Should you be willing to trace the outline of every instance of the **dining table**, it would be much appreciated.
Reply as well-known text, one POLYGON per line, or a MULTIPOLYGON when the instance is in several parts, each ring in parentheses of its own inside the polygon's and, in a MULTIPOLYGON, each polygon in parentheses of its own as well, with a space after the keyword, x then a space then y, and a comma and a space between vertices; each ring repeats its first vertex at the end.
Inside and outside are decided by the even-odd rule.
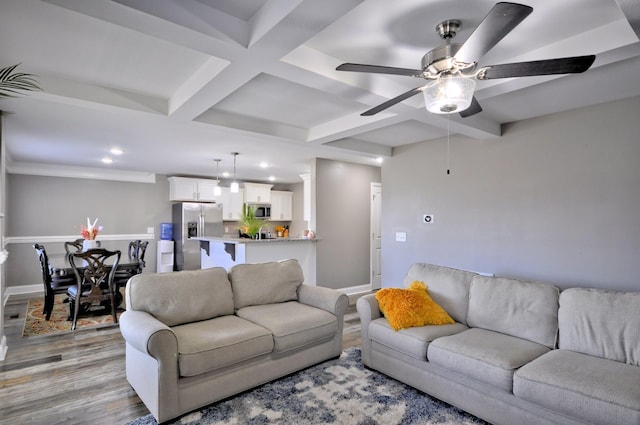
MULTIPOLYGON (((143 265, 137 257, 128 256, 127 251, 121 251, 121 256, 118 264, 114 281, 116 288, 116 308, 122 303, 123 298, 120 289, 125 286, 129 278, 142 272, 143 265)), ((71 265, 69 258, 70 254, 64 253, 59 254, 52 254, 48 256, 49 258, 50 271, 52 280, 64 285, 69 286, 76 283, 75 273, 71 265)), ((112 264, 116 256, 110 258, 106 260, 107 265, 112 264)), ((84 267, 81 266, 77 268, 81 273, 84 267)))

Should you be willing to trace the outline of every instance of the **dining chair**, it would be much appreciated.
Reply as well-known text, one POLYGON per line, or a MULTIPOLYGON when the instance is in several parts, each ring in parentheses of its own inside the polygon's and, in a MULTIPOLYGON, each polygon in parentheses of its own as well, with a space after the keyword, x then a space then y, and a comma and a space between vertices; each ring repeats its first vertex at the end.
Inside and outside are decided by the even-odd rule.
POLYGON ((142 270, 146 265, 146 263, 144 259, 147 247, 149 243, 149 241, 144 241, 144 242, 139 240, 138 243, 138 261, 139 259, 141 269, 140 272, 142 272, 142 270))
POLYGON ((116 272, 115 278, 117 295, 120 288, 125 287, 129 279, 133 276, 141 273, 145 265, 144 257, 146 249, 148 245, 148 241, 134 240, 129 242, 128 249, 128 255, 131 260, 136 260, 134 266, 128 267, 120 266, 116 272))
POLYGON ((80 238, 73 241, 66 241, 64 244, 65 252, 66 250, 67 255, 73 253, 78 252, 82 250, 83 239, 81 238, 80 238))
POLYGON ((76 277, 76 285, 68 288, 67 293, 69 297, 70 307, 73 322, 71 330, 75 330, 78 318, 81 314, 88 313, 100 307, 101 310, 111 310, 114 323, 118 323, 116 311, 116 288, 114 282, 114 276, 120 260, 121 251, 111 251, 101 248, 97 248, 82 252, 73 253, 68 256, 76 277), (112 258, 113 262, 107 262, 112 258))
POLYGON ((43 313, 47 321, 50 320, 56 294, 65 293, 69 287, 75 284, 75 278, 71 276, 60 278, 53 278, 52 275, 48 256, 44 245, 36 243, 33 246, 36 251, 40 264, 42 274, 42 278, 44 286, 44 304, 43 313))

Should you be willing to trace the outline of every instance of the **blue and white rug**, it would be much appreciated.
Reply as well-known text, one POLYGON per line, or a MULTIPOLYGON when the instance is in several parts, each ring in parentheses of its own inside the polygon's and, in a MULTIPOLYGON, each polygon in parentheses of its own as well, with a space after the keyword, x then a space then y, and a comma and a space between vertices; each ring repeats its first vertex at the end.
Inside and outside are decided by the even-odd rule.
MULTIPOLYGON (((479 419, 382 374, 362 367, 359 348, 352 348, 345 351, 339 359, 331 360, 217 403, 186 415, 170 423, 176 425, 257 424, 299 425, 308 424, 375 425, 486 424, 479 419)), ((155 425, 156 422, 150 414, 132 422, 127 425, 155 425)))

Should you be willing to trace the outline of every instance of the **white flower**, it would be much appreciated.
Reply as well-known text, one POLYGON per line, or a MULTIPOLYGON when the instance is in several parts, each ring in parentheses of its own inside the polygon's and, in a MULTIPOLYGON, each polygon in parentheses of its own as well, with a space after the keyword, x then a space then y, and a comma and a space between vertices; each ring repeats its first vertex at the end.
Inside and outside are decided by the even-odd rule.
POLYGON ((4 250, 0 251, 0 264, 4 263, 7 260, 9 253, 6 249, 2 249, 4 250))

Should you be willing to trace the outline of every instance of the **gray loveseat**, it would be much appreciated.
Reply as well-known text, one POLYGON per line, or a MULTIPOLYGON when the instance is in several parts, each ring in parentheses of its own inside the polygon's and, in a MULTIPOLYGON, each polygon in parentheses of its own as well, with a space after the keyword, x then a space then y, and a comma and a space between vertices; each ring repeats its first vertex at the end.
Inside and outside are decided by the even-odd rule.
POLYGON ((456 324, 415 327, 394 331, 381 312, 374 294, 363 297, 356 302, 362 325, 362 360, 364 364, 460 408, 494 424, 640 424, 640 294, 578 288, 561 291, 553 285, 484 276, 459 270, 427 264, 413 264, 403 282, 405 288, 418 279, 428 286, 430 296, 450 314, 456 324))
POLYGON ((158 422, 166 421, 198 408, 328 359, 340 356, 342 349, 343 317, 348 304, 347 296, 333 289, 304 285, 302 269, 295 259, 280 262, 236 265, 228 274, 223 268, 156 274, 142 274, 131 278, 126 287, 126 310, 120 317, 120 330, 126 342, 126 375, 129 382, 158 422))

